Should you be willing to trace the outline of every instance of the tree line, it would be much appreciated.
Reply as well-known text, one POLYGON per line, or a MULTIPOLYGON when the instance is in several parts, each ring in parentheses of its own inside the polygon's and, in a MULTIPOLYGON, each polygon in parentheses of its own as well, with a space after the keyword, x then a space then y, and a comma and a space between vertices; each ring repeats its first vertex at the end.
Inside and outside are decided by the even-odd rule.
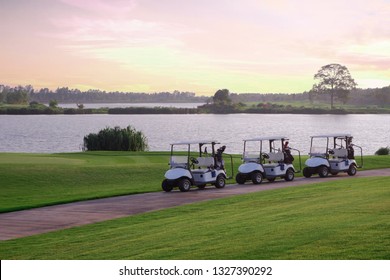
MULTIPOLYGON (((308 91, 301 93, 286 94, 282 93, 268 93, 264 94, 254 93, 231 93, 230 96, 232 102, 237 103, 241 102, 264 103, 284 102, 288 103, 303 102, 308 102, 314 105, 317 103, 328 103, 330 98, 328 95, 324 95, 308 91)), ((381 107, 390 106, 390 86, 380 88, 373 88, 363 89, 357 88, 352 90, 347 98, 336 98, 337 102, 344 105, 348 104, 356 106, 377 106, 381 107)))
POLYGON ((4 85, 0 85, 0 103, 11 104, 26 104, 28 103, 30 99, 30 95, 33 91, 33 87, 31 85, 25 86, 10 87, 4 85))
MULTIPOLYGON (((147 94, 149 93, 124 93, 118 92, 110 93, 92 90, 83 92, 78 90, 72 90, 65 88, 60 88, 54 92, 47 89, 42 89, 38 91, 34 91, 31 86, 22 86, 12 87, 0 85, 0 103, 9 104, 28 104, 31 102, 45 103, 49 104, 52 100, 61 103, 75 103, 79 104, 86 103, 133 103, 140 102, 144 103, 151 102, 161 103, 166 102, 183 102, 206 103, 212 103, 213 99, 207 96, 196 96, 195 93, 181 92, 166 92, 147 94)), ((290 103, 298 102, 323 103, 329 102, 329 97, 330 96, 308 91, 301 93, 286 94, 282 93, 230 93, 230 98, 232 103, 248 102, 265 103, 283 102, 290 103)), ((375 105, 381 107, 390 105, 390 86, 381 88, 357 89, 352 89, 350 93, 347 97, 336 97, 338 103, 362 106, 375 105)))
MULTIPOLYGON (((299 94, 281 94, 273 95, 273 94, 257 96, 262 98, 262 102, 266 101, 270 102, 281 101, 285 102, 308 101, 312 104, 315 102, 327 103, 329 100, 332 111, 335 107, 335 102, 338 102, 344 105, 348 104, 358 106, 376 105, 380 107, 386 107, 390 105, 390 85, 382 88, 368 89, 360 89, 356 87, 358 85, 352 77, 347 67, 339 64, 333 63, 321 67, 314 76, 314 80, 317 81, 310 90, 299 94)), ((248 98, 256 96, 253 94, 247 94, 246 96, 241 93, 239 97, 238 95, 231 96, 232 100, 243 102, 248 102, 248 98), (245 101, 242 99, 246 97, 245 101)))
MULTIPOLYGON (((77 89, 70 89, 67 87, 57 88, 54 92, 46 88, 35 91, 31 85, 12 87, 0 85, 0 103, 13 104, 28 104, 29 102, 48 103, 75 103, 79 104, 86 103, 132 103, 143 102, 141 103, 154 102, 160 103, 169 102, 193 102, 206 103, 205 109, 212 108, 217 111, 229 111, 232 109, 237 108, 237 104, 243 105, 246 102, 257 102, 261 103, 284 102, 288 103, 305 102, 309 101, 312 105, 316 103, 330 103, 330 109, 335 109, 335 103, 346 104, 358 106, 362 106, 375 105, 379 107, 386 107, 390 106, 390 85, 382 88, 361 89, 357 88, 357 84, 351 76, 347 67, 339 64, 330 64, 322 66, 314 76, 315 83, 311 89, 302 93, 289 94, 257 93, 231 93, 226 89, 217 91, 213 97, 199 96, 192 92, 182 92, 178 91, 170 92, 148 93, 118 92, 109 92, 98 90, 81 91, 77 89)), ((78 107, 82 109, 83 105, 78 107)))
POLYGON ((0 85, 0 103, 11 104, 28 104, 29 102, 48 103, 55 100, 58 103, 132 103, 143 103, 154 102, 158 103, 171 102, 187 102, 202 103, 208 98, 204 96, 198 96, 192 92, 181 92, 176 90, 172 92, 142 93, 126 92, 110 92, 98 90, 92 90, 82 91, 78 89, 71 89, 67 87, 58 88, 54 91, 47 88, 36 90, 35 91, 31 85, 12 87, 5 85, 0 85))

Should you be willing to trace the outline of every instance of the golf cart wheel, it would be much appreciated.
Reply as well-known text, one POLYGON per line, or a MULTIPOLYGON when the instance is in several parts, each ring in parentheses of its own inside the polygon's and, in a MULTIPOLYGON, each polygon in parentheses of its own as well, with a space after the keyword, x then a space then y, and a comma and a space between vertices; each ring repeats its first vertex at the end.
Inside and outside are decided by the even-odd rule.
POLYGON ((338 172, 334 171, 329 173, 332 173, 330 174, 334 176, 338 175, 338 172))
POLYGON ((349 176, 353 176, 356 175, 357 171, 356 167, 353 163, 352 166, 351 164, 347 172, 349 176))
POLYGON ((215 186, 217 188, 224 188, 225 186, 225 177, 221 174, 219 175, 218 175, 216 179, 215 186))
POLYGON ((189 179, 185 178, 181 179, 180 179, 178 183, 178 186, 181 192, 185 192, 189 191, 191 187, 191 183, 189 179))
POLYGON ((200 189, 204 189, 206 186, 206 184, 201 184, 203 185, 198 185, 196 186, 200 189))
POLYGON ((294 169, 289 168, 286 172, 285 178, 284 176, 285 181, 290 181, 294 180, 295 174, 293 170, 294 169))
POLYGON ((168 181, 166 178, 165 180, 163 180, 162 184, 162 188, 165 192, 169 192, 172 191, 173 187, 168 181))
POLYGON ((329 172, 329 171, 328 167, 324 166, 320 166, 318 169, 318 173, 321 178, 324 178, 328 176, 329 172))
POLYGON ((303 170, 303 174, 305 178, 309 178, 313 175, 312 174, 311 170, 307 167, 306 166, 303 170))
POLYGON ((239 184, 245 184, 246 180, 246 176, 244 174, 240 173, 239 172, 236 176, 236 182, 239 184))
POLYGON ((261 173, 262 172, 257 171, 255 172, 253 172, 251 176, 251 181, 252 179, 253 184, 260 184, 262 181, 263 177, 261 173))

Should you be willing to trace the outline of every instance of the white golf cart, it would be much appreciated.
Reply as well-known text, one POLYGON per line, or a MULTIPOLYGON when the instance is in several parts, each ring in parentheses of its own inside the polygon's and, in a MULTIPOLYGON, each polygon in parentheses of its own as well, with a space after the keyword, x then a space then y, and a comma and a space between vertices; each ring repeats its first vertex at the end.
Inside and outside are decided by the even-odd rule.
POLYGON ((363 165, 363 159, 362 148, 352 143, 352 136, 349 134, 330 134, 326 135, 321 135, 311 136, 311 144, 309 156, 305 163, 306 166, 303 170, 304 177, 308 178, 317 173, 321 177, 327 177, 329 173, 333 175, 336 175, 341 172, 346 172, 348 175, 353 176, 357 173, 357 168, 361 168, 363 165), (358 165, 355 159, 354 151, 354 147, 360 148, 361 161, 361 165, 358 165))
MULTIPOLYGON (((216 188, 225 188, 225 182, 228 177, 226 173, 222 156, 226 146, 222 146, 215 151, 215 145, 220 144, 219 142, 211 140, 206 141, 201 141, 179 142, 171 144, 170 169, 165 174, 165 178, 162 183, 162 189, 167 192, 171 191, 173 188, 178 187, 181 192, 188 192, 193 184, 202 190, 208 184, 215 185, 216 188), (190 149, 195 146, 199 149, 196 153, 190 149)), ((233 172, 233 167, 232 158, 230 154, 232 170, 233 172)))
POLYGON ((300 152, 299 150, 288 147, 288 137, 276 136, 274 137, 264 137, 242 140, 244 141, 243 162, 238 169, 238 173, 236 176, 236 182, 239 184, 245 184, 246 181, 251 180, 255 184, 260 184, 265 177, 269 182, 273 182, 278 177, 283 178, 287 181, 291 181, 295 178, 295 173, 300 172, 300 170, 296 171, 292 163, 295 160, 291 153, 291 149, 297 151, 299 155, 299 162, 301 166, 300 152))

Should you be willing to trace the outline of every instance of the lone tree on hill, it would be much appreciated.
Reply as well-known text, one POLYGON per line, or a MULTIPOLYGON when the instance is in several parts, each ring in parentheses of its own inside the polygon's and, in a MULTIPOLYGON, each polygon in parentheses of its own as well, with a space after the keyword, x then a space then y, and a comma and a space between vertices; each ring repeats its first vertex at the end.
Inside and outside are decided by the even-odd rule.
POLYGON ((345 103, 348 98, 349 93, 352 89, 356 88, 357 84, 351 76, 347 67, 339 64, 327 64, 329 65, 322 66, 320 70, 314 75, 314 79, 319 80, 318 84, 314 84, 312 89, 314 93, 330 94, 331 100, 331 109, 335 108, 334 107, 334 98, 335 96, 342 100, 345 103))

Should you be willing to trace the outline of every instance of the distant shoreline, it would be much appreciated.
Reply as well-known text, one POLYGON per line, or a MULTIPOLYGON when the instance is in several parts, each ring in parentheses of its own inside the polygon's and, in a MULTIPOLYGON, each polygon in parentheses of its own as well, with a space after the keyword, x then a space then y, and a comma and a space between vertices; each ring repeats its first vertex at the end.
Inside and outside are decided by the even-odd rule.
POLYGON ((194 108, 164 107, 128 107, 108 108, 104 107, 100 108, 73 108, 49 107, 42 104, 32 106, 0 106, 0 115, 34 115, 81 114, 137 114, 311 114, 315 115, 322 114, 332 114, 336 115, 349 114, 390 114, 390 109, 384 108, 355 108, 347 109, 341 108, 331 109, 287 106, 283 107, 271 108, 245 107, 244 108, 226 107, 218 107, 210 105, 205 105, 194 108))

